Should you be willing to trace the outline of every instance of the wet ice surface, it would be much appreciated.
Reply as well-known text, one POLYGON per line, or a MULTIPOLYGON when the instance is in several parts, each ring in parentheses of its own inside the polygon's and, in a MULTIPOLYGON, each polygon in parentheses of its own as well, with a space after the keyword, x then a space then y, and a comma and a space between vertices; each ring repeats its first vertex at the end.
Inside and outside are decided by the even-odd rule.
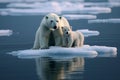
POLYGON ((74 58, 79 56, 80 57, 86 57, 90 58, 95 57, 112 57, 117 55, 117 48, 115 47, 99 46, 94 46, 84 45, 83 47, 79 48, 71 48, 55 47, 50 47, 50 49, 46 49, 40 50, 42 49, 34 50, 30 49, 26 50, 21 50, 9 52, 8 54, 15 56, 17 56, 19 58, 29 59, 43 57, 52 57, 54 59, 60 59, 64 60, 65 59, 74 58))

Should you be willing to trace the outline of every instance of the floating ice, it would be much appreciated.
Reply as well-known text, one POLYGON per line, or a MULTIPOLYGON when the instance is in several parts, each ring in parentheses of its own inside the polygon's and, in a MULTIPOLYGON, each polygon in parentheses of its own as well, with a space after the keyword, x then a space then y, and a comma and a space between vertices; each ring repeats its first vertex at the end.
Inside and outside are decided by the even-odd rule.
POLYGON ((57 7, 65 7, 63 8, 72 7, 73 8, 74 7, 78 9, 78 6, 80 8, 84 6, 80 3, 74 3, 65 1, 61 2, 53 1, 45 1, 47 2, 42 2, 28 3, 11 3, 7 5, 7 7, 11 7, 14 8, 12 7, 19 8, 39 8, 43 7, 42 8, 47 7, 55 7, 53 8, 57 7), (76 4, 77 4, 77 5, 76 6, 76 4), (48 5, 49 5, 50 6, 48 6, 48 5), (62 5, 63 6, 61 6, 61 5, 62 5))
POLYGON ((36 50, 29 49, 27 50, 21 50, 9 52, 8 54, 10 54, 14 56, 17 56, 19 58, 30 59, 42 57, 50 57, 54 59, 68 59, 76 57, 91 57, 89 58, 96 57, 109 57, 116 56, 117 54, 117 48, 115 47, 99 46, 94 46, 84 45, 83 47, 79 48, 72 48, 56 47, 50 47, 50 49, 36 50))
POLYGON ((100 46, 91 46, 91 49, 97 51, 99 55, 97 56, 102 57, 112 57, 117 55, 117 48, 116 47, 112 47, 100 46))
POLYGON ((107 0, 112 3, 114 2, 118 2, 119 4, 120 0, 107 0))
POLYGON ((95 3, 91 2, 87 2, 83 3, 84 6, 91 7, 119 7, 120 5, 120 3, 116 2, 93 2, 95 3))
POLYGON ((6 3, 19 2, 39 2, 42 1, 40 2, 45 1, 49 1, 47 0, 0 0, 0 3, 6 3))
POLYGON ((98 17, 95 15, 83 15, 73 14, 69 14, 67 15, 62 15, 65 17, 70 20, 85 19, 96 19, 98 17))
POLYGON ((95 31, 86 29, 82 29, 80 30, 76 30, 79 32, 83 33, 84 37, 95 36, 97 36, 101 33, 99 31, 95 31))
POLYGON ((73 11, 77 11, 80 9, 78 8, 83 8, 83 5, 79 3, 65 2, 50 1, 45 1, 47 2, 43 2, 29 3, 11 3, 6 6, 9 7, 5 9, 7 10, 3 9, 1 12, 1 16, 4 11, 5 14, 5 12, 9 15, 43 15, 43 14, 52 12, 56 13, 61 14, 61 12, 66 10, 73 11), (12 8, 9 8, 10 7, 12 8))
POLYGON ((4 10, 0 9, 0 10, 1 16, 3 11, 5 13, 6 11, 6 14, 11 15, 44 15, 48 13, 53 12, 59 14, 62 12, 58 10, 60 9, 51 8, 49 7, 47 8, 42 9, 44 8, 41 9, 36 9, 38 8, 32 9, 24 9, 10 8, 5 9, 7 10, 3 9, 4 10))
POLYGON ((68 13, 66 14, 70 13, 74 14, 78 13, 87 14, 94 14, 107 13, 111 13, 111 8, 103 7, 84 7, 82 8, 74 9, 74 6, 72 9, 74 10, 72 10, 69 8, 70 9, 66 8, 68 9, 64 8, 66 9, 62 8, 62 13, 68 13))
POLYGON ((42 7, 43 4, 41 3, 35 2, 37 3, 10 3, 6 6, 9 7, 14 8, 12 7, 19 8, 38 8, 42 7))
MULTIPOLYGON (((17 2, 15 3, 22 2, 45 2, 50 1, 48 0, 0 0, 0 3, 6 3, 17 2)), ((76 2, 84 2, 84 0, 66 0, 65 1, 76 2)), ((61 2, 65 0, 57 0, 57 1, 61 2)), ((51 1, 56 1, 56 0, 49 0, 51 1)))
POLYGON ((26 8, 27 9, 32 8, 36 9, 34 8, 45 9, 50 8, 54 9, 52 8, 57 9, 61 9, 58 2, 52 1, 48 2, 44 2, 40 3, 41 2, 29 3, 11 3, 7 5, 7 7, 16 8, 26 8), (49 6, 48 7, 48 5, 49 5, 49 6))
POLYGON ((98 19, 92 20, 88 20, 88 23, 120 23, 120 18, 112 18, 110 19, 98 19))
POLYGON ((77 13, 81 8, 85 8, 84 7, 81 3, 75 2, 76 3, 70 2, 58 2, 61 9, 61 13, 64 13, 62 14, 67 13, 77 13), (61 7, 61 5, 62 5, 62 6, 61 7))
POLYGON ((47 57, 51 57, 55 59, 59 59, 68 58, 66 59, 70 58, 79 57, 77 56, 84 57, 96 57, 97 56, 97 52, 95 51, 90 50, 88 51, 83 50, 79 48, 69 48, 55 47, 50 47, 50 49, 40 50, 30 50, 32 49, 24 50, 14 51, 8 54, 14 55, 12 56, 17 56, 19 58, 32 58, 47 57))
POLYGON ((95 3, 91 2, 77 3, 68 2, 64 1, 65 2, 50 1, 51 2, 48 1, 46 2, 41 2, 27 3, 21 3, 23 2, 19 3, 10 3, 6 6, 8 7, 12 7, 21 8, 39 8, 43 6, 47 6, 50 5, 51 7, 55 5, 60 6, 58 7, 62 7, 59 5, 63 5, 65 9, 66 8, 69 6, 70 7, 75 7, 76 8, 81 7, 79 8, 88 7, 119 7, 120 5, 118 2, 93 2, 95 3), (64 6, 63 4, 64 2, 64 6))
POLYGON ((68 6, 65 10, 65 8, 55 7, 45 7, 41 8, 31 8, 27 9, 23 8, 25 9, 18 8, 20 9, 16 8, 12 8, 0 9, 0 13, 4 13, 3 12, 9 15, 44 15, 48 13, 53 12, 59 14, 66 14, 64 13, 69 14, 73 13, 72 14, 80 13, 95 14, 106 13, 110 13, 111 11, 111 9, 110 8, 106 8, 100 7, 102 8, 98 7, 94 7, 82 8, 75 8, 73 7, 68 9, 68 6))
MULTIPOLYGON (((74 2, 70 2, 64 1, 66 2, 60 1, 62 2, 52 1, 47 1, 43 2, 29 3, 11 3, 6 6, 8 7, 4 9, 0 9, 0 14, 2 15, 6 14, 5 15, 9 14, 7 15, 41 15, 45 14, 44 15, 48 13, 53 12, 59 14, 72 14, 70 13, 75 14, 81 13, 90 14, 96 14, 105 13, 109 13, 111 12, 111 8, 105 7, 96 7, 98 6, 92 7, 85 7, 84 4, 76 2, 72 3, 74 2)), ((91 18, 96 18, 96 16, 92 16, 88 15, 89 16, 85 15, 88 17, 85 18, 85 16, 83 18, 88 19, 91 18)), ((81 16, 77 16, 81 18, 83 17, 81 16)))
POLYGON ((0 30, 0 36, 8 36, 12 35, 13 31, 11 30, 0 30))

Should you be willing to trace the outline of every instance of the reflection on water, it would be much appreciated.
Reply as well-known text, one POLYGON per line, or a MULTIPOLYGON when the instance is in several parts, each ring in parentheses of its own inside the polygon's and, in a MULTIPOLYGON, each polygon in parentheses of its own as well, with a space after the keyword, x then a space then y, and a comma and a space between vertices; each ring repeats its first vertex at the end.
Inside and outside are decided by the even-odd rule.
POLYGON ((40 80, 72 80, 76 79, 79 80, 83 80, 84 64, 84 58, 81 58, 77 57, 79 58, 74 58, 68 61, 57 61, 56 59, 56 61, 51 58, 45 58, 41 57, 43 58, 38 58, 34 61, 36 61, 36 68, 37 74, 40 80))

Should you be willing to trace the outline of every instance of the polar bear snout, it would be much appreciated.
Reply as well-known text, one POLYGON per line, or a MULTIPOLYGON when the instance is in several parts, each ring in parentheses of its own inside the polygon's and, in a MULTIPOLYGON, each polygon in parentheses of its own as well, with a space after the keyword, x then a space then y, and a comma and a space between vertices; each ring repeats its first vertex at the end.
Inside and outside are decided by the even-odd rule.
POLYGON ((52 23, 53 21, 54 20, 49 21, 52 23))
POLYGON ((68 32, 65 33, 68 34, 68 32))
POLYGON ((57 29, 57 26, 52 27, 55 29, 57 29))
POLYGON ((50 25, 51 27, 49 28, 57 29, 58 27, 58 22, 54 21, 55 20, 50 20, 50 25))
POLYGON ((66 31, 65 34, 68 35, 72 33, 70 31, 66 31))

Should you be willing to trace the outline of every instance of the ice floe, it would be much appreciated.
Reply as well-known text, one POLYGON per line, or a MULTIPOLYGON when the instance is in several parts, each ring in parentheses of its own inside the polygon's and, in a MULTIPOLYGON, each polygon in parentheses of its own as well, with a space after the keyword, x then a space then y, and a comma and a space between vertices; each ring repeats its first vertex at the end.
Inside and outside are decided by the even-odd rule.
POLYGON ((107 0, 110 2, 118 2, 119 4, 120 0, 107 0))
POLYGON ((84 37, 94 36, 98 36, 100 33, 101 32, 97 31, 86 29, 82 29, 80 30, 76 30, 79 32, 83 33, 84 37))
POLYGON ((52 7, 56 6, 54 5, 61 7, 60 5, 62 5, 65 7, 63 8, 72 7, 72 6, 76 8, 80 7, 78 8, 89 7, 111 7, 109 8, 114 7, 119 7, 120 5, 118 2, 96 2, 92 3, 94 2, 90 2, 76 3, 64 1, 65 2, 49 1, 51 2, 48 1, 46 2, 41 2, 27 3, 21 3, 23 2, 19 3, 10 3, 6 6, 9 7, 22 8, 39 8, 43 6, 47 6, 50 5, 52 7), (64 3, 64 5, 62 4, 64 3))
POLYGON ((65 8, 62 9, 58 7, 44 7, 42 8, 31 8, 27 9, 23 8, 25 9, 18 8, 20 9, 16 8, 6 8, 0 9, 0 14, 2 15, 3 12, 9 15, 44 15, 48 13, 53 12, 59 14, 76 14, 80 13, 85 14, 95 14, 106 13, 110 13, 111 12, 111 8, 106 8, 100 7, 102 8, 98 7, 94 7, 82 8, 75 9, 74 7, 72 8, 63 9, 65 8))
MULTIPOLYGON (((61 9, 62 12, 61 13, 63 13, 63 14, 78 14, 79 13, 79 14, 101 14, 101 13, 111 13, 111 8, 108 8, 108 7, 81 7, 79 8, 79 7, 76 8, 76 7, 73 6, 70 7, 69 6, 67 7, 67 6, 66 7, 62 6, 61 9), (69 8, 68 8, 69 7, 69 8)), ((77 4, 76 4, 77 5, 77 4)))
POLYGON ((4 10, 6 9, 1 10, 3 9, 0 9, 0 14, 3 15, 12 15, 12 16, 16 15, 20 16, 21 15, 44 15, 48 13, 53 12, 59 14, 61 13, 61 11, 53 9, 49 8, 51 9, 47 8, 47 10, 45 9, 21 9, 11 8, 7 8, 9 9, 4 10))
MULTIPOLYGON (((13 2, 17 3, 21 2, 19 3, 24 2, 29 2, 27 3, 34 2, 45 2, 50 1, 48 0, 0 0, 0 3, 13 3, 13 2)), ((84 2, 84 0, 66 0, 65 1, 76 2, 84 2)), ((63 2, 64 0, 57 0, 59 2, 63 2)), ((56 0, 49 0, 51 1, 56 1, 56 0)))
POLYGON ((88 23, 120 23, 120 18, 112 18, 110 19, 98 19, 92 20, 88 20, 88 23))
POLYGON ((98 17, 95 15, 84 15, 72 14, 65 14, 67 15, 62 15, 65 17, 70 20, 74 20, 83 19, 96 19, 98 17))
POLYGON ((9 30, 0 30, 0 36, 8 36, 12 35, 13 31, 8 29, 9 30))
POLYGON ((14 3, 25 2, 38 2, 47 1, 49 0, 0 0, 0 3, 9 3, 16 2, 14 3))
POLYGON ((50 49, 46 49, 40 50, 42 49, 34 50, 30 49, 24 50, 13 51, 6 54, 14 55, 12 56, 17 56, 19 58, 26 59, 30 59, 42 57, 50 57, 54 59, 68 59, 76 57, 85 57, 89 58, 98 57, 112 57, 117 55, 117 49, 116 47, 100 46, 96 46, 84 45, 83 47, 79 48, 72 48, 56 47, 50 47, 50 49))
POLYGON ((114 7, 120 7, 120 4, 117 2, 93 2, 95 3, 91 2, 86 2, 82 4, 87 7, 111 7, 109 8, 114 7))
MULTIPOLYGON (((59 14, 79 14, 77 13, 82 14, 94 14, 107 13, 111 13, 111 8, 104 6, 106 7, 97 6, 93 6, 87 7, 84 5, 92 5, 92 2, 91 4, 74 2, 68 1, 60 1, 62 2, 56 1, 44 1, 42 2, 26 3, 25 2, 19 3, 10 3, 5 7, 7 8, 4 8, 0 9, 0 15, 41 15, 45 14, 44 15, 48 13, 53 12, 59 14)), ((88 20, 90 18, 97 18, 94 16, 88 16, 88 20)), ((87 18, 86 16, 85 20, 87 18)), ((80 15, 79 17, 81 17, 80 15)))

